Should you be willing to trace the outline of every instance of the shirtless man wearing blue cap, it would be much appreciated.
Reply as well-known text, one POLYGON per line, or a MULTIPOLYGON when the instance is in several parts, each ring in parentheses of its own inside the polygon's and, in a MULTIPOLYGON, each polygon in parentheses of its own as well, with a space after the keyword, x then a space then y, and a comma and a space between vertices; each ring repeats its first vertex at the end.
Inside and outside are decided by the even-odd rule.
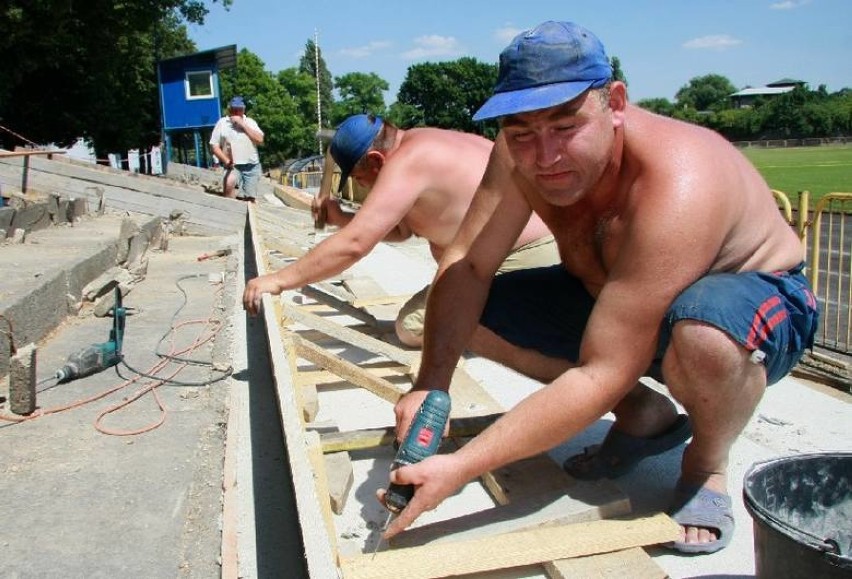
MULTIPOLYGON (((297 261, 278 271, 249 281, 244 292, 244 307, 252 315, 256 313, 262 293, 276 294, 337 275, 364 257, 381 241, 400 241, 416 236, 426 239, 436 262, 454 238, 485 170, 494 143, 480 136, 455 131, 431 128, 401 129, 375 115, 359 114, 347 118, 338 128, 330 146, 332 156, 341 169, 341 190, 349 176, 369 191, 361 207, 354 213, 343 211, 336 200, 330 199, 313 211, 326 210, 328 223, 341 228, 297 261)), ((556 264, 559 260, 553 236, 538 216, 531 214, 516 234, 509 253, 498 268, 498 272, 556 264)), ((421 346, 427 287, 416 294, 401 309, 396 321, 396 333, 404 344, 414 347, 421 346)), ((470 344, 471 350, 496 337, 484 330, 476 335, 477 342, 470 344)))
POLYGON ((682 538, 668 546, 686 553, 713 553, 729 544, 734 524, 726 477, 729 449, 749 420, 766 387, 786 375, 812 343, 818 318, 817 304, 802 273, 802 245, 782 218, 766 183, 750 163, 727 141, 709 130, 653 114, 628 103, 625 84, 611 79, 611 64, 600 41, 590 31, 570 22, 547 22, 516 37, 500 56, 500 72, 494 93, 473 119, 500 118, 501 130, 483 179, 456 238, 444 253, 428 299, 422 364, 414 389, 397 404, 397 436, 403 435, 429 389, 449 390, 452 371, 474 328, 481 324, 499 336, 494 351, 479 351, 527 374, 547 372, 546 383, 460 450, 394 470, 391 482, 416 485, 415 496, 386 532, 387 538, 399 532, 473 478, 511 462, 549 450, 613 411, 616 419, 602 444, 566 461, 565 469, 577 478, 617 477, 629 471, 642 459, 677 447, 693 436, 683 454, 671 514, 684 530, 682 538), (530 215, 539 215, 555 235, 563 263, 552 267, 492 276, 530 215), (687 412, 680 416, 670 399, 638 382, 643 375, 658 378, 687 412))

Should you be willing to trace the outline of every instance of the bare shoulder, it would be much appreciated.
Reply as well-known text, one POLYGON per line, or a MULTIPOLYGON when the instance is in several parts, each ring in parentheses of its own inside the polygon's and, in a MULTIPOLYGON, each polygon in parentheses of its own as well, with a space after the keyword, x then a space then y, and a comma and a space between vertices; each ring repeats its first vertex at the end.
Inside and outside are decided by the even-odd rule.
POLYGON ((717 133, 695 125, 655 115, 634 107, 631 113, 626 157, 635 164, 636 177, 631 195, 631 207, 642 215, 641 221, 651 229, 664 228, 673 241, 679 239, 693 247, 702 247, 707 270, 728 270, 761 269, 794 264, 796 249, 795 236, 780 216, 768 185, 751 163, 730 143, 717 133))

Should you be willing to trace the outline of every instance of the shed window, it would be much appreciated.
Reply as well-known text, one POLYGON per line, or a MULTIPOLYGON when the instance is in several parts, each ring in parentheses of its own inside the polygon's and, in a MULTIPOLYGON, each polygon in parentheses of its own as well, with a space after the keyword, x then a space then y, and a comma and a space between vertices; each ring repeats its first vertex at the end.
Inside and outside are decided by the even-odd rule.
POLYGON ((205 71, 200 71, 186 72, 186 78, 185 83, 187 100, 210 98, 214 97, 213 84, 213 75, 212 71, 207 70, 205 71))

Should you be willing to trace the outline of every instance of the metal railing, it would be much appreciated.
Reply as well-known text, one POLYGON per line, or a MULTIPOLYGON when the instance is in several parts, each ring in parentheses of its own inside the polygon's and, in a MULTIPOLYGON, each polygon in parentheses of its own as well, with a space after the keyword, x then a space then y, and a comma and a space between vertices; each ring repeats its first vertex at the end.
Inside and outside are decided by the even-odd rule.
POLYGON ((798 215, 794 218, 789 196, 782 191, 772 190, 786 221, 795 228, 802 244, 804 258, 807 262, 807 274, 821 310, 820 324, 815 340, 815 345, 844 355, 852 354, 852 193, 831 193, 823 196, 811 211, 808 191, 799 192, 798 215))
POLYGON ((820 325, 816 342, 827 349, 846 354, 852 353, 852 193, 829 193, 820 199, 814 209, 808 228, 811 232, 809 277, 815 294, 822 308, 820 325))

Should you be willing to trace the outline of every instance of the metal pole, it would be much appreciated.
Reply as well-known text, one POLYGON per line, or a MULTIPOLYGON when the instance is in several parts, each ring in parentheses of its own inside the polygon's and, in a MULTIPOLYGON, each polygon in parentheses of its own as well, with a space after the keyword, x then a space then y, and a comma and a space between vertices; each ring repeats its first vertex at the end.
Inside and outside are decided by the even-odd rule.
MULTIPOLYGON (((318 32, 315 28, 315 72, 316 80, 317 102, 317 117, 318 127, 317 132, 321 132, 322 126, 321 94, 320 85, 319 54, 318 32)), ((322 140, 318 136, 318 154, 321 155, 323 154, 322 140)))

